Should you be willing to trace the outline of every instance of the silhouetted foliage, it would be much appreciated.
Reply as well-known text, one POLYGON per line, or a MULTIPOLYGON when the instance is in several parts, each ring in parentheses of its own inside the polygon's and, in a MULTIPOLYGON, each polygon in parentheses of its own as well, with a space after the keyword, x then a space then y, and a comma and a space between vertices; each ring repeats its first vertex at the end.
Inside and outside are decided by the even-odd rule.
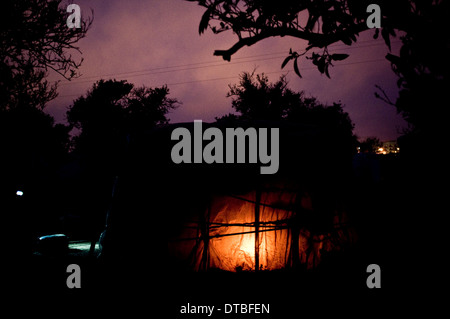
POLYGON ((281 76, 279 81, 270 84, 268 77, 263 74, 259 74, 244 72, 240 76, 240 84, 229 85, 230 90, 226 97, 233 97, 232 106, 236 111, 241 113, 241 118, 276 120, 286 119, 290 115, 292 111, 301 105, 304 105, 303 92, 295 92, 289 89, 287 81, 285 76, 281 76))
POLYGON ((304 91, 296 92, 289 88, 286 76, 282 75, 278 81, 270 84, 267 75, 243 72, 240 77, 240 84, 229 85, 230 90, 226 97, 232 97, 232 107, 240 114, 239 118, 244 119, 273 120, 284 120, 292 122, 300 123, 342 130, 346 132, 348 136, 353 136, 353 130, 354 126, 348 114, 343 109, 341 103, 335 103, 331 106, 327 106, 319 103, 315 97, 306 97, 304 91))
POLYGON ((448 2, 441 0, 402 0, 398 1, 378 0, 341 0, 319 1, 290 0, 282 1, 225 0, 195 0, 206 10, 200 21, 199 34, 210 28, 214 34, 230 31, 237 35, 238 41, 227 50, 216 50, 214 54, 230 61, 232 55, 245 46, 250 46, 270 37, 289 36, 307 41, 307 46, 301 51, 297 52, 291 48, 288 55, 281 64, 282 69, 292 60, 295 73, 301 77, 301 57, 311 60, 321 73, 329 76, 328 68, 334 62, 347 58, 348 54, 334 54, 329 51, 328 46, 339 41, 347 45, 355 43, 360 32, 367 30, 366 20, 369 15, 366 11, 368 4, 378 4, 381 9, 381 28, 374 30, 374 38, 381 36, 390 50, 391 46, 391 39, 401 33, 402 45, 399 56, 389 53, 385 58, 392 63, 392 69, 399 77, 398 85, 400 89, 398 100, 394 103, 384 94, 375 93, 378 97, 396 107, 410 125, 413 133, 428 131, 428 138, 442 134, 441 130, 445 127, 444 117, 438 115, 444 106, 446 89, 450 86, 448 61, 449 51, 449 37, 445 36, 450 15, 448 2))
POLYGON ((435 41, 440 36, 438 30, 444 30, 448 5, 444 1, 426 0, 404 0, 398 1, 376 0, 330 0, 326 1, 292 0, 281 1, 225 0, 187 0, 192 2, 196 2, 206 9, 200 21, 199 34, 203 33, 209 28, 216 34, 232 30, 239 40, 228 50, 216 50, 213 55, 222 56, 225 60, 230 61, 232 55, 245 46, 251 46, 258 42, 271 37, 278 37, 291 36, 308 42, 306 48, 300 52, 290 50, 289 55, 282 63, 283 68, 290 60, 294 60, 294 70, 300 77, 300 69, 298 65, 298 58, 306 55, 310 50, 311 55, 307 56, 320 71, 328 76, 328 67, 334 61, 339 61, 347 58, 348 54, 333 54, 328 52, 328 46, 340 41, 347 45, 351 45, 356 42, 360 33, 368 29, 366 20, 369 15, 366 11, 368 4, 378 4, 381 9, 381 29, 375 29, 375 38, 381 34, 387 46, 391 48, 390 38, 396 35, 396 30, 405 32, 411 36, 421 30, 417 23, 428 25, 427 31, 420 33, 431 35, 435 41), (434 29, 429 22, 431 16, 436 23, 434 29), (311 51, 318 48, 317 52, 311 51))
MULTIPOLYGON (((28 1, 20 0, 7 0, 2 3, 0 14, 0 112, 2 119, 1 146, 13 164, 24 168, 28 165, 17 165, 23 161, 27 161, 32 166, 36 166, 35 160, 42 161, 42 154, 66 152, 69 129, 61 124, 55 125, 52 117, 42 111, 47 103, 56 97, 56 84, 50 85, 45 79, 48 69, 52 69, 69 79, 76 76, 76 69, 82 64, 71 57, 70 50, 78 50, 76 43, 85 36, 92 20, 83 20, 80 29, 69 29, 66 24, 66 7, 61 6, 61 0, 53 0, 49 1, 37 0, 28 1)), ((44 156, 48 161, 53 162, 52 156, 44 156)))
POLYGON ((307 47, 301 52, 290 50, 289 55, 283 62, 282 67, 290 60, 294 60, 294 70, 300 76, 298 64, 298 58, 305 55, 312 49, 321 49, 321 52, 314 52, 309 57, 318 68, 320 72, 328 75, 328 66, 334 61, 339 61, 346 58, 347 54, 329 54, 327 47, 332 44, 341 41, 349 46, 356 41, 360 32, 367 30, 366 19, 368 15, 366 11, 367 5, 371 3, 379 3, 383 9, 383 35, 389 42, 389 34, 392 34, 391 15, 384 15, 391 10, 404 11, 408 9, 408 1, 395 1, 395 5, 388 1, 339 0, 321 1, 288 0, 284 1, 261 1, 245 0, 241 1, 227 0, 197 0, 198 4, 206 8, 200 23, 199 31, 201 35, 208 27, 216 34, 230 30, 238 36, 238 41, 229 50, 216 50, 213 55, 222 56, 225 60, 230 61, 232 55, 245 46, 250 46, 260 41, 272 37, 283 36, 289 36, 308 41, 307 47))
MULTIPOLYGON (((38 227, 42 227, 49 217, 53 215, 61 208, 57 203, 58 199, 57 190, 61 190, 61 185, 58 181, 58 172, 67 155, 67 145, 69 138, 69 128, 60 124, 55 125, 52 117, 36 107, 28 106, 0 112, 0 191, 2 195, 1 207, 2 217, 2 223, 7 230, 19 235, 20 239, 12 240, 10 248, 19 255, 30 253, 31 244, 38 227), (16 195, 16 190, 20 190, 24 193, 19 199, 16 195)), ((49 228, 49 223, 44 226, 49 228)))
POLYGON ((8 65, 4 63, 0 63, 0 112, 8 111, 10 109, 30 106, 31 105, 42 110, 48 102, 54 99, 57 95, 56 88, 56 84, 51 85, 45 80, 46 72, 37 69, 32 66, 22 68, 21 72, 16 72, 8 65))
POLYGON ((40 110, 33 107, 23 107, 6 112, 2 112, 0 123, 0 138, 2 149, 2 160, 8 162, 9 170, 14 166, 17 170, 19 175, 25 175, 37 167, 52 167, 55 162, 60 158, 65 156, 69 133, 69 128, 61 124, 54 124, 53 118, 49 115, 40 110))
POLYGON ((69 29, 66 24, 67 12, 61 0, 7 0, 2 2, 0 13, 0 154, 0 192, 5 199, 1 204, 3 223, 11 231, 19 235, 20 239, 13 241, 10 246, 19 257, 31 252, 31 243, 37 231, 49 230, 53 224, 45 222, 52 216, 53 221, 58 220, 57 215, 61 214, 59 198, 64 191, 59 176, 60 170, 68 155, 69 127, 62 124, 55 124, 54 119, 43 111, 47 103, 56 97, 57 83, 51 84, 46 80, 49 69, 56 71, 68 80, 77 76, 76 71, 82 62, 72 57, 71 53, 78 50, 76 43, 85 36, 92 19, 83 20, 79 29, 69 29), (16 190, 23 191, 22 196, 16 196, 16 190))
POLYGON ((158 88, 151 88, 145 87, 134 88, 134 85, 125 81, 107 80, 99 80, 87 94, 76 99, 67 112, 67 119, 71 127, 81 130, 80 134, 74 138, 75 151, 87 156, 92 165, 95 161, 95 166, 103 168, 110 166, 120 158, 130 138, 142 134, 160 124, 168 123, 166 116, 169 111, 177 107, 179 101, 168 97, 169 89, 165 86, 158 88))
POLYGON ((220 118, 215 118, 220 122, 232 122, 238 120, 251 120, 284 121, 292 123, 296 123, 315 128, 320 131, 326 136, 327 141, 327 145, 332 145, 338 152, 343 151, 350 155, 355 150, 356 144, 356 138, 353 133, 354 126, 348 114, 344 111, 341 103, 333 103, 333 105, 323 105, 314 97, 307 97, 303 91, 295 92, 288 87, 288 82, 283 74, 276 83, 270 83, 268 77, 263 74, 259 74, 243 72, 240 77, 240 84, 229 85, 230 90, 226 96, 232 97, 232 107, 236 110, 238 114, 230 114, 220 118))
POLYGON ((411 24, 405 35, 401 37, 402 46, 398 55, 389 54, 385 57, 391 62, 392 68, 399 78, 398 85, 400 89, 399 96, 395 103, 397 109, 411 126, 411 131, 427 131, 428 138, 435 138, 440 135, 446 126, 447 118, 439 115, 447 106, 447 91, 450 86, 449 74, 450 70, 448 59, 450 52, 450 38, 446 36, 448 29, 448 20, 450 16, 450 7, 448 1, 424 1, 416 3, 414 14, 411 18, 411 24))
POLYGON ((152 145, 140 145, 140 139, 144 139, 147 133, 159 125, 168 123, 167 113, 178 106, 178 101, 168 97, 169 89, 165 86, 159 88, 137 87, 127 81, 101 80, 94 84, 87 94, 76 99, 67 111, 67 119, 71 127, 80 131, 73 139, 73 153, 79 159, 81 170, 78 191, 78 197, 90 205, 75 203, 89 220, 89 236, 93 243, 97 241, 104 226, 106 211, 111 202, 111 190, 116 176, 127 176, 136 164, 140 170, 144 168, 135 163, 140 159, 132 152, 137 149, 143 151, 153 152, 152 145))
POLYGON ((46 103, 56 97, 56 84, 50 85, 45 79, 48 70, 52 69, 68 79, 78 76, 76 71, 83 60, 77 61, 71 56, 70 51, 79 51, 76 43, 85 36, 92 22, 90 18, 82 21, 81 28, 69 29, 66 24, 67 13, 65 7, 61 5, 61 0, 34 0, 30 1, 20 0, 8 0, 2 2, 2 9, 0 13, 0 88, 0 111, 24 105, 31 105, 43 109, 46 103))

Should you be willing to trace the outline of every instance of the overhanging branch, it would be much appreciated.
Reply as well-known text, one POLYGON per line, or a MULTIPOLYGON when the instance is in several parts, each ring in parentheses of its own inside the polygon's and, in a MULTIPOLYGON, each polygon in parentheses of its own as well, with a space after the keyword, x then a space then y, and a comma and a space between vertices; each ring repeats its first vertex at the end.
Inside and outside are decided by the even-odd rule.
POLYGON ((272 29, 263 31, 254 36, 241 39, 230 48, 227 50, 218 50, 214 51, 214 56, 222 56, 224 60, 229 61, 231 60, 231 56, 245 46, 250 46, 258 42, 267 38, 279 36, 290 36, 305 40, 309 42, 308 50, 313 47, 323 48, 324 47, 339 41, 351 34, 357 34, 368 29, 368 28, 365 22, 361 22, 350 27, 343 31, 330 34, 311 33, 296 29, 284 27, 279 27, 272 29))

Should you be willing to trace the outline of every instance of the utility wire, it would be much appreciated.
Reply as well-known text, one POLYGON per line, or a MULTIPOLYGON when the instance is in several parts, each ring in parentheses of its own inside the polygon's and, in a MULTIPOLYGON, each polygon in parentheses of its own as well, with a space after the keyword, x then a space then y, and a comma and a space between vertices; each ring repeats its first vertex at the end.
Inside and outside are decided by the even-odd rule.
MULTIPOLYGON (((164 84, 170 87, 172 86, 189 84, 203 82, 215 81, 224 80, 236 79, 236 76, 232 76, 228 77, 224 77, 205 79, 193 80, 180 82, 170 83, 164 84)), ((358 64, 369 63, 379 62, 386 61, 385 59, 375 59, 371 60, 359 61, 354 62, 342 63, 332 66, 334 67, 338 67, 358 64)), ((276 70, 278 71, 264 72, 264 74, 277 74, 284 73, 287 71, 285 70, 276 70)), ((58 97, 65 97, 80 96, 80 94, 70 94, 68 95, 63 95, 58 97)), ((301 68, 302 71, 316 69, 316 67, 304 67, 306 68, 301 68)))
MULTIPOLYGON (((215 61, 201 62, 187 64, 175 66, 169 66, 161 67, 117 73, 104 74, 85 77, 81 80, 77 81, 77 80, 61 83, 60 85, 71 85, 92 82, 92 79, 100 79, 104 77, 111 77, 120 76, 133 77, 174 72, 186 71, 190 70, 203 69, 205 68, 230 66, 250 62, 257 62, 283 58, 286 57, 286 51, 249 56, 245 57, 235 58, 234 60, 252 59, 250 60, 227 63, 219 62, 215 61), (270 55, 276 55, 276 56, 258 59, 253 59, 256 57, 262 57, 270 55)), ((382 45, 384 43, 373 43, 368 45, 356 46, 337 45, 329 49, 336 49, 340 50, 339 47, 345 47, 345 50, 352 49, 358 49, 382 45)), ((371 41, 366 39, 365 43, 371 41)))

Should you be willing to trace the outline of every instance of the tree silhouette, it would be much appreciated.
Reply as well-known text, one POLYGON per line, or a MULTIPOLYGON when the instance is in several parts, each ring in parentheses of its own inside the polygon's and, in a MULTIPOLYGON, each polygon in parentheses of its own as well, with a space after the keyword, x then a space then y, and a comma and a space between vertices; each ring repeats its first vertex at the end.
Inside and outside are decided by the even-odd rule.
POLYGON ((177 107, 179 102, 168 97, 169 89, 165 86, 158 88, 151 88, 145 87, 134 88, 134 85, 125 81, 107 80, 101 80, 94 84, 92 89, 84 96, 77 98, 67 111, 67 119, 71 127, 81 130, 80 134, 74 138, 75 151, 90 159, 88 161, 98 169, 109 167, 113 169, 122 155, 130 139, 143 133, 159 124, 164 124, 168 122, 166 116, 169 111, 177 107))
POLYGON ((46 72, 38 70, 31 65, 25 67, 19 72, 14 72, 12 68, 4 63, 0 63, 0 80, 1 84, 0 89, 0 112, 6 111, 17 108, 31 106, 41 109, 44 109, 47 103, 52 100, 57 96, 56 88, 56 84, 51 85, 45 80, 46 72))
MULTIPOLYGON (((399 96, 395 103, 390 103, 395 105, 398 111, 411 126, 411 131, 422 134, 426 131, 427 139, 435 139, 442 134, 446 125, 446 117, 438 115, 447 107, 447 89, 450 85, 449 75, 450 71, 448 59, 450 52, 450 42, 449 37, 443 36, 449 28, 447 22, 450 15, 450 4, 445 1, 423 1, 417 3, 413 23, 406 34, 401 37, 402 46, 398 55, 389 54, 385 57, 391 62, 393 70, 399 78, 398 85, 400 89, 399 96)), ((391 101, 384 96, 377 95, 389 103, 391 101)))
POLYGON ((378 97, 395 106, 411 126, 413 132, 430 132, 427 138, 439 135, 445 126, 444 117, 436 116, 444 106, 446 89, 450 85, 448 61, 449 51, 449 37, 443 36, 449 28, 447 22, 450 15, 448 0, 401 0, 397 1, 379 0, 327 0, 314 1, 304 0, 267 1, 239 0, 190 0, 207 9, 200 20, 199 33, 203 33, 209 28, 214 33, 233 32, 239 40, 227 50, 216 50, 214 54, 230 61, 232 55, 245 46, 251 46, 267 38, 289 36, 308 42, 304 50, 298 52, 292 49, 281 65, 283 69, 292 60, 296 75, 301 76, 302 63, 299 58, 310 59, 322 74, 329 76, 328 69, 334 61, 339 61, 347 58, 348 54, 334 54, 329 51, 328 46, 339 41, 349 46, 356 43, 359 34, 368 29, 366 21, 369 15, 366 11, 369 4, 378 4, 381 9, 381 28, 373 30, 375 39, 381 36, 390 50, 391 46, 391 38, 400 33, 403 45, 398 56, 391 53, 387 54, 386 59, 391 62, 393 71, 399 76, 398 84, 400 91, 398 100, 394 103, 384 94, 375 93, 378 97))
POLYGON ((233 97, 232 106, 236 111, 241 113, 241 118, 256 119, 277 120, 286 119, 294 109, 304 106, 303 92, 295 92, 288 88, 288 84, 285 76, 281 76, 279 81, 270 84, 268 77, 263 74, 259 74, 244 72, 240 75, 240 84, 229 85, 230 90, 226 97, 233 97))
POLYGON ((92 22, 91 18, 83 20, 79 29, 68 29, 65 18, 69 15, 61 4, 61 0, 34 0, 30 1, 20 0, 7 0, 2 3, 2 9, 0 15, 0 88, 0 110, 5 110, 23 105, 31 104, 42 109, 46 103, 56 97, 56 83, 51 85, 45 80, 48 70, 52 69, 66 78, 70 79, 78 75, 76 71, 83 60, 77 61, 71 56, 71 51, 79 51, 76 43, 85 36, 92 22))
POLYGON ((69 29, 66 24, 67 13, 59 0, 8 0, 2 2, 2 8, 0 12, 0 151, 2 155, 0 159, 1 175, 0 190, 5 199, 2 203, 1 209, 9 229, 23 233, 23 238, 12 245, 15 253, 29 251, 34 221, 43 220, 45 215, 52 214, 57 206, 48 204, 54 199, 57 181, 57 172, 67 155, 67 145, 69 138, 69 128, 63 125, 54 123, 54 119, 43 111, 47 103, 56 97, 56 83, 50 84, 46 79, 49 70, 52 69, 68 79, 77 76, 76 71, 81 62, 72 57, 72 51, 79 51, 75 44, 85 36, 93 19, 83 20, 80 29, 69 29), (23 195, 19 201, 15 195, 17 190, 23 190, 23 195))
POLYGON ((278 81, 270 83, 267 75, 244 72, 240 76, 240 84, 229 85, 230 90, 226 96, 232 97, 232 106, 239 114, 230 114, 220 118, 215 118, 220 122, 232 122, 238 120, 258 120, 281 121, 300 124, 314 129, 321 132, 321 139, 328 150, 335 153, 345 154, 350 157, 356 149, 356 138, 353 133, 354 125, 340 103, 334 103, 330 105, 323 105, 314 97, 307 97, 303 91, 295 92, 288 87, 286 76, 282 75, 278 81))
POLYGON ((36 236, 40 226, 51 227, 51 224, 42 225, 46 219, 61 213, 57 202, 58 198, 56 194, 61 187, 57 175, 59 169, 67 156, 67 145, 69 138, 69 131, 66 126, 59 124, 55 125, 52 117, 37 108, 29 106, 16 108, 0 112, 0 190, 2 197, 0 209, 2 213, 2 224, 7 226, 3 228, 11 234, 21 234, 17 239, 13 241, 8 249, 13 249, 12 253, 20 258, 31 252, 32 243, 36 236), (23 192, 23 196, 15 196, 18 190, 23 192))
POLYGON ((447 8, 443 1, 425 0, 406 0, 396 1, 376 0, 327 0, 314 1, 304 0, 289 0, 276 2, 268 0, 264 1, 242 0, 238 1, 230 0, 186 0, 197 3, 206 8, 199 25, 199 33, 203 34, 208 27, 216 34, 230 30, 238 37, 238 41, 229 50, 215 50, 214 55, 220 56, 229 61, 232 55, 245 46, 250 46, 267 38, 291 36, 308 42, 305 50, 300 53, 291 50, 289 56, 295 60, 313 49, 320 49, 324 51, 309 56, 317 66, 321 73, 325 73, 325 67, 333 61, 345 59, 346 55, 328 53, 327 46, 340 41, 348 45, 356 42, 359 33, 369 29, 366 22, 368 17, 367 8, 369 4, 378 4, 381 9, 381 29, 376 29, 374 38, 381 34, 390 49, 390 37, 396 35, 395 30, 407 32, 416 31, 416 22, 425 22, 433 11, 443 15, 447 8))
MULTIPOLYGON (((140 148, 139 140, 148 130, 152 130, 156 125, 168 123, 167 113, 178 106, 178 101, 168 97, 169 89, 165 86, 159 88, 137 87, 127 81, 101 80, 94 84, 87 94, 76 99, 67 111, 67 119, 71 127, 80 130, 79 134, 73 138, 74 153, 80 160, 82 171, 78 197, 84 200, 81 208, 89 222, 88 236, 91 240, 91 252, 100 233, 104 226, 106 210, 111 200, 111 190, 115 176, 121 176, 129 174, 130 168, 127 164, 135 163, 137 159, 127 150, 131 149, 140 148)), ((145 145, 141 148, 148 149, 149 145, 145 145)))
MULTIPOLYGON (((308 57, 318 68, 320 72, 328 75, 328 66, 334 61, 344 60, 347 54, 329 54, 327 47, 332 44, 340 41, 348 45, 356 42, 358 34, 368 29, 366 22, 368 16, 367 7, 371 3, 379 4, 382 9, 382 27, 381 34, 388 45, 390 45, 390 36, 395 35, 394 29, 405 30, 405 24, 413 13, 410 5, 416 1, 403 0, 399 1, 372 1, 350 0, 308 1, 310 0, 262 1, 245 0, 241 1, 227 0, 197 0, 198 4, 206 8, 200 22, 199 31, 201 35, 208 27, 216 34, 230 30, 238 37, 238 41, 230 48, 226 50, 216 50, 213 55, 222 56, 225 60, 230 61, 232 55, 245 46, 250 46, 267 38, 291 36, 308 42, 306 48, 300 52, 290 50, 289 55, 284 62, 283 67, 289 60, 294 59, 294 69, 299 76, 298 58, 305 55, 313 49, 320 49, 321 52, 313 52, 308 57)), ((377 28, 376 35, 380 32, 377 28)))
POLYGON ((52 117, 38 109, 31 107, 24 107, 12 110, 8 112, 3 112, 0 118, 0 141, 2 157, 1 156, 2 169, 6 169, 7 175, 13 177, 15 183, 24 184, 32 179, 33 174, 45 175, 45 172, 53 171, 65 156, 69 137, 69 128, 61 124, 55 124, 52 117))
MULTIPOLYGON (((348 114, 343 109, 341 103, 335 103, 331 106, 327 106, 319 103, 315 97, 306 97, 304 91, 296 92, 290 89, 285 75, 282 75, 278 81, 270 84, 267 75, 244 72, 240 76, 240 84, 229 85, 230 90, 226 97, 233 97, 232 106, 236 111, 240 113, 239 118, 244 119, 273 120, 282 120, 324 127, 331 129, 341 130, 349 137, 353 136, 353 130, 354 126, 348 114)), ((228 115, 224 119, 232 119, 237 116, 228 115)))

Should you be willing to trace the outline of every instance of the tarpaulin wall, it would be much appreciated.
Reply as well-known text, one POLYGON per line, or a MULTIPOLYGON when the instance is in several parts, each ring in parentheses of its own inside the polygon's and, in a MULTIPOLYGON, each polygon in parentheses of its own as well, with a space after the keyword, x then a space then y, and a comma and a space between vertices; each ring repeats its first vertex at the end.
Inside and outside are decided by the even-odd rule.
POLYGON ((336 210, 329 218, 330 227, 326 228, 309 227, 308 223, 303 223, 302 215, 314 215, 311 199, 306 193, 298 199, 298 192, 274 187, 269 189, 255 190, 242 195, 226 195, 214 196, 205 212, 198 217, 187 222, 178 238, 169 241, 169 250, 170 254, 186 261, 193 270, 221 269, 228 271, 272 270, 281 269, 302 265, 311 268, 319 264, 322 253, 340 249, 344 245, 354 240, 356 236, 353 231, 347 224, 345 213, 336 210))

